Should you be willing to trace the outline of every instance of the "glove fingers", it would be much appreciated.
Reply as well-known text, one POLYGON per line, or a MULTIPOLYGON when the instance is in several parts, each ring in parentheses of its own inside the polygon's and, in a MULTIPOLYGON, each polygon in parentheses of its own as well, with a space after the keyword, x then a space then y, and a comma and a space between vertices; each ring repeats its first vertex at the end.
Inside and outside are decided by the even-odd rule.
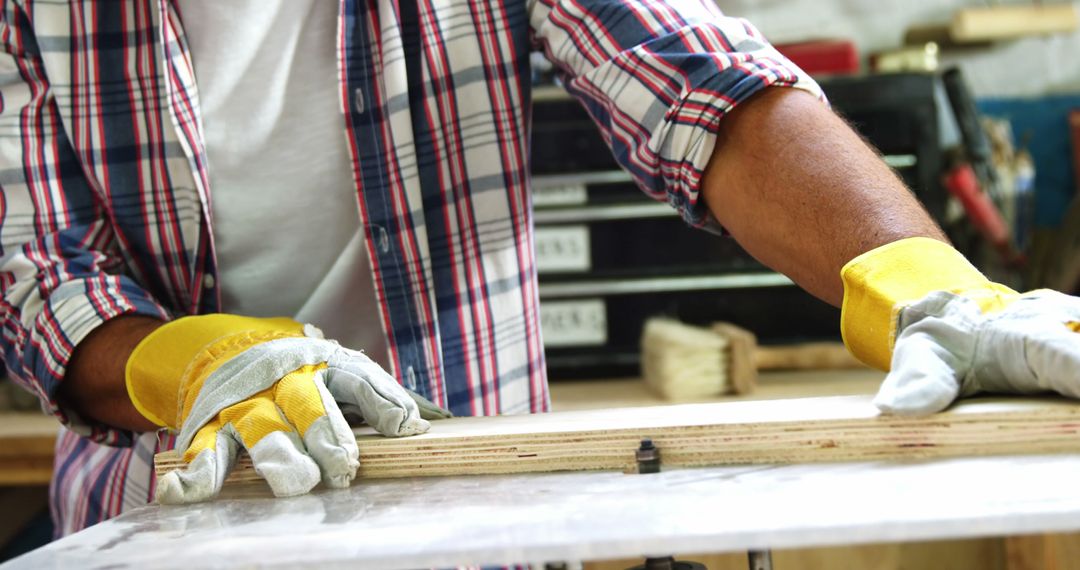
POLYGON ((217 495, 223 484, 227 474, 235 463, 239 444, 231 434, 222 430, 221 423, 216 421, 203 426, 197 433, 192 444, 184 454, 184 459, 187 464, 187 468, 171 471, 158 478, 154 498, 161 504, 179 504, 203 501, 217 495))
MULTIPOLYGON (((1065 321, 1073 323, 1075 325, 1080 326, 1080 297, 1069 295, 1056 291, 1047 291, 1045 290, 1040 292, 1042 297, 1048 297, 1054 305, 1054 314, 1058 314, 1064 317, 1065 321)), ((1074 331, 1078 329, 1069 327, 1074 331)))
POLYGON ((426 432, 431 425, 421 417, 417 405, 409 395, 406 390, 376 364, 365 357, 370 366, 355 358, 350 358, 339 366, 331 365, 326 374, 326 385, 334 399, 341 403, 354 406, 359 409, 365 421, 380 433, 387 436, 408 436, 426 432))
MULTIPOLYGON (((426 432, 431 424, 421 418, 417 406, 411 399, 406 397, 409 405, 403 405, 385 397, 384 393, 362 378, 348 372, 339 370, 331 373, 334 377, 328 388, 335 399, 353 406, 359 410, 365 422, 372 426, 380 433, 387 436, 407 436, 426 432)), ((396 390, 405 390, 398 385, 396 390)))
POLYGON ((416 404, 419 410, 421 418, 428 420, 432 420, 447 419, 453 417, 452 412, 439 406, 413 390, 406 389, 408 394, 416 404))
POLYGON ((355 438, 337 405, 325 387, 321 378, 325 371, 322 367, 306 367, 284 377, 278 384, 275 393, 275 401, 289 422, 296 427, 310 456, 320 468, 323 480, 329 487, 346 488, 355 476, 359 463, 358 458, 359 454, 355 438))
POLYGON ((259 393, 249 399, 224 409, 220 414, 226 430, 232 430, 250 454, 255 471, 267 481, 276 496, 282 497, 302 494, 311 490, 320 481, 320 471, 313 459, 306 454, 299 436, 290 424, 286 422, 282 412, 273 401, 273 394, 271 389, 259 393))
POLYGON ((408 410, 416 409, 415 403, 406 390, 397 380, 364 354, 360 353, 348 359, 347 365, 342 367, 348 372, 366 381, 377 394, 386 401, 408 410))
POLYGON ((1028 364, 1037 379, 1038 389, 1051 390, 1073 398, 1080 398, 1080 383, 1076 382, 1080 374, 1080 335, 1067 326, 1059 328, 1052 326, 1026 337, 1024 350, 1028 364))
POLYGON ((895 344, 891 369, 873 402, 882 412, 900 415, 926 415, 944 410, 958 397, 960 386, 959 380, 964 372, 958 358, 946 349, 931 335, 918 330, 920 322, 904 332, 895 344))
POLYGON ((320 482, 320 471, 318 465, 302 449, 302 444, 295 432, 274 431, 264 437, 256 444, 248 449, 255 471, 267 481, 276 497, 286 497, 300 495, 308 492, 320 482))

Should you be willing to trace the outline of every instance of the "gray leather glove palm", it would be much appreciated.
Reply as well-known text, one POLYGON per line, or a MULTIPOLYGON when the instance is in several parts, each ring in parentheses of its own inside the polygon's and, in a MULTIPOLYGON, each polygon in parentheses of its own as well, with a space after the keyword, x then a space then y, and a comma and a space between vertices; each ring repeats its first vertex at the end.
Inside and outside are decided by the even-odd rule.
POLYGON ((943 410, 958 398, 983 392, 1027 394, 1053 392, 1080 399, 1080 298, 1048 290, 1039 290, 1020 296, 997 312, 984 313, 976 302, 963 296, 943 291, 934 292, 905 307, 899 315, 891 369, 874 401, 882 411, 898 414, 929 414, 943 410))

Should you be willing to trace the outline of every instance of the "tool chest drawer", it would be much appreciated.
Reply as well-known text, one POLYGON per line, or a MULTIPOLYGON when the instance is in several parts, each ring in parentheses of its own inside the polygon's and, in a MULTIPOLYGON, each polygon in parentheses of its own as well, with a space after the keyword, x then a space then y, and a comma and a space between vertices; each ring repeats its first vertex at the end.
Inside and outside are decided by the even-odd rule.
POLYGON ((682 220, 672 215, 660 218, 608 220, 552 225, 537 224, 535 236, 538 270, 542 280, 573 280, 585 275, 592 277, 630 277, 681 274, 686 275, 717 274, 752 271, 767 271, 765 267, 751 257, 731 238, 688 228, 682 220))

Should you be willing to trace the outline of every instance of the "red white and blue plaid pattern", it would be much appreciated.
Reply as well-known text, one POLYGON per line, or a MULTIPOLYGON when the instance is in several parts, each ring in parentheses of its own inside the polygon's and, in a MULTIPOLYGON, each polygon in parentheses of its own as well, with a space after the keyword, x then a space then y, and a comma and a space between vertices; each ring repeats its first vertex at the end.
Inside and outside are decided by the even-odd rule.
MULTIPOLYGON (((732 107, 768 85, 798 86, 820 96, 817 86, 773 49, 748 22, 724 16, 706 0, 342 0, 338 31, 341 107, 344 141, 351 151, 360 210, 395 377, 459 415, 547 411, 548 397, 539 324, 529 179, 529 51, 541 49, 557 68, 567 88, 592 114, 617 158, 649 196, 671 203, 693 226, 711 223, 697 191, 719 121, 732 107)), ((4 362, 9 376, 40 397, 45 407, 67 425, 58 443, 52 493, 59 533, 70 533, 147 502, 153 493, 152 454, 172 444, 168 436, 132 434, 85 422, 57 407, 54 396, 74 347, 101 322, 126 313, 166 316, 212 312, 219 308, 208 180, 196 83, 179 13, 170 0, 0 0, 0 282, 4 362)))

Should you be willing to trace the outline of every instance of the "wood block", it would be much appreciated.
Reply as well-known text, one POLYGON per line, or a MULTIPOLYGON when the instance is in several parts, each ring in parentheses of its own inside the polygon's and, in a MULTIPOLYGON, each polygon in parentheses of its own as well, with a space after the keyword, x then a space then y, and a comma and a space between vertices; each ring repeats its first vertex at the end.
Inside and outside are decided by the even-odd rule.
MULTIPOLYGON (((457 418, 434 422, 429 433, 405 438, 385 438, 364 427, 355 431, 362 461, 357 478, 380 478, 589 470, 636 470, 634 454, 642 438, 652 438, 661 451, 662 464, 671 467, 741 464, 784 464, 813 462, 899 460, 960 456, 1066 453, 1080 452, 1080 403, 1058 399, 970 399, 944 413, 925 417, 881 416, 868 396, 839 397, 737 402, 563 412, 533 415, 457 418)), ((259 480, 248 458, 243 456, 226 483, 259 480)), ((183 465, 176 452, 164 452, 154 459, 158 475, 183 465)))

